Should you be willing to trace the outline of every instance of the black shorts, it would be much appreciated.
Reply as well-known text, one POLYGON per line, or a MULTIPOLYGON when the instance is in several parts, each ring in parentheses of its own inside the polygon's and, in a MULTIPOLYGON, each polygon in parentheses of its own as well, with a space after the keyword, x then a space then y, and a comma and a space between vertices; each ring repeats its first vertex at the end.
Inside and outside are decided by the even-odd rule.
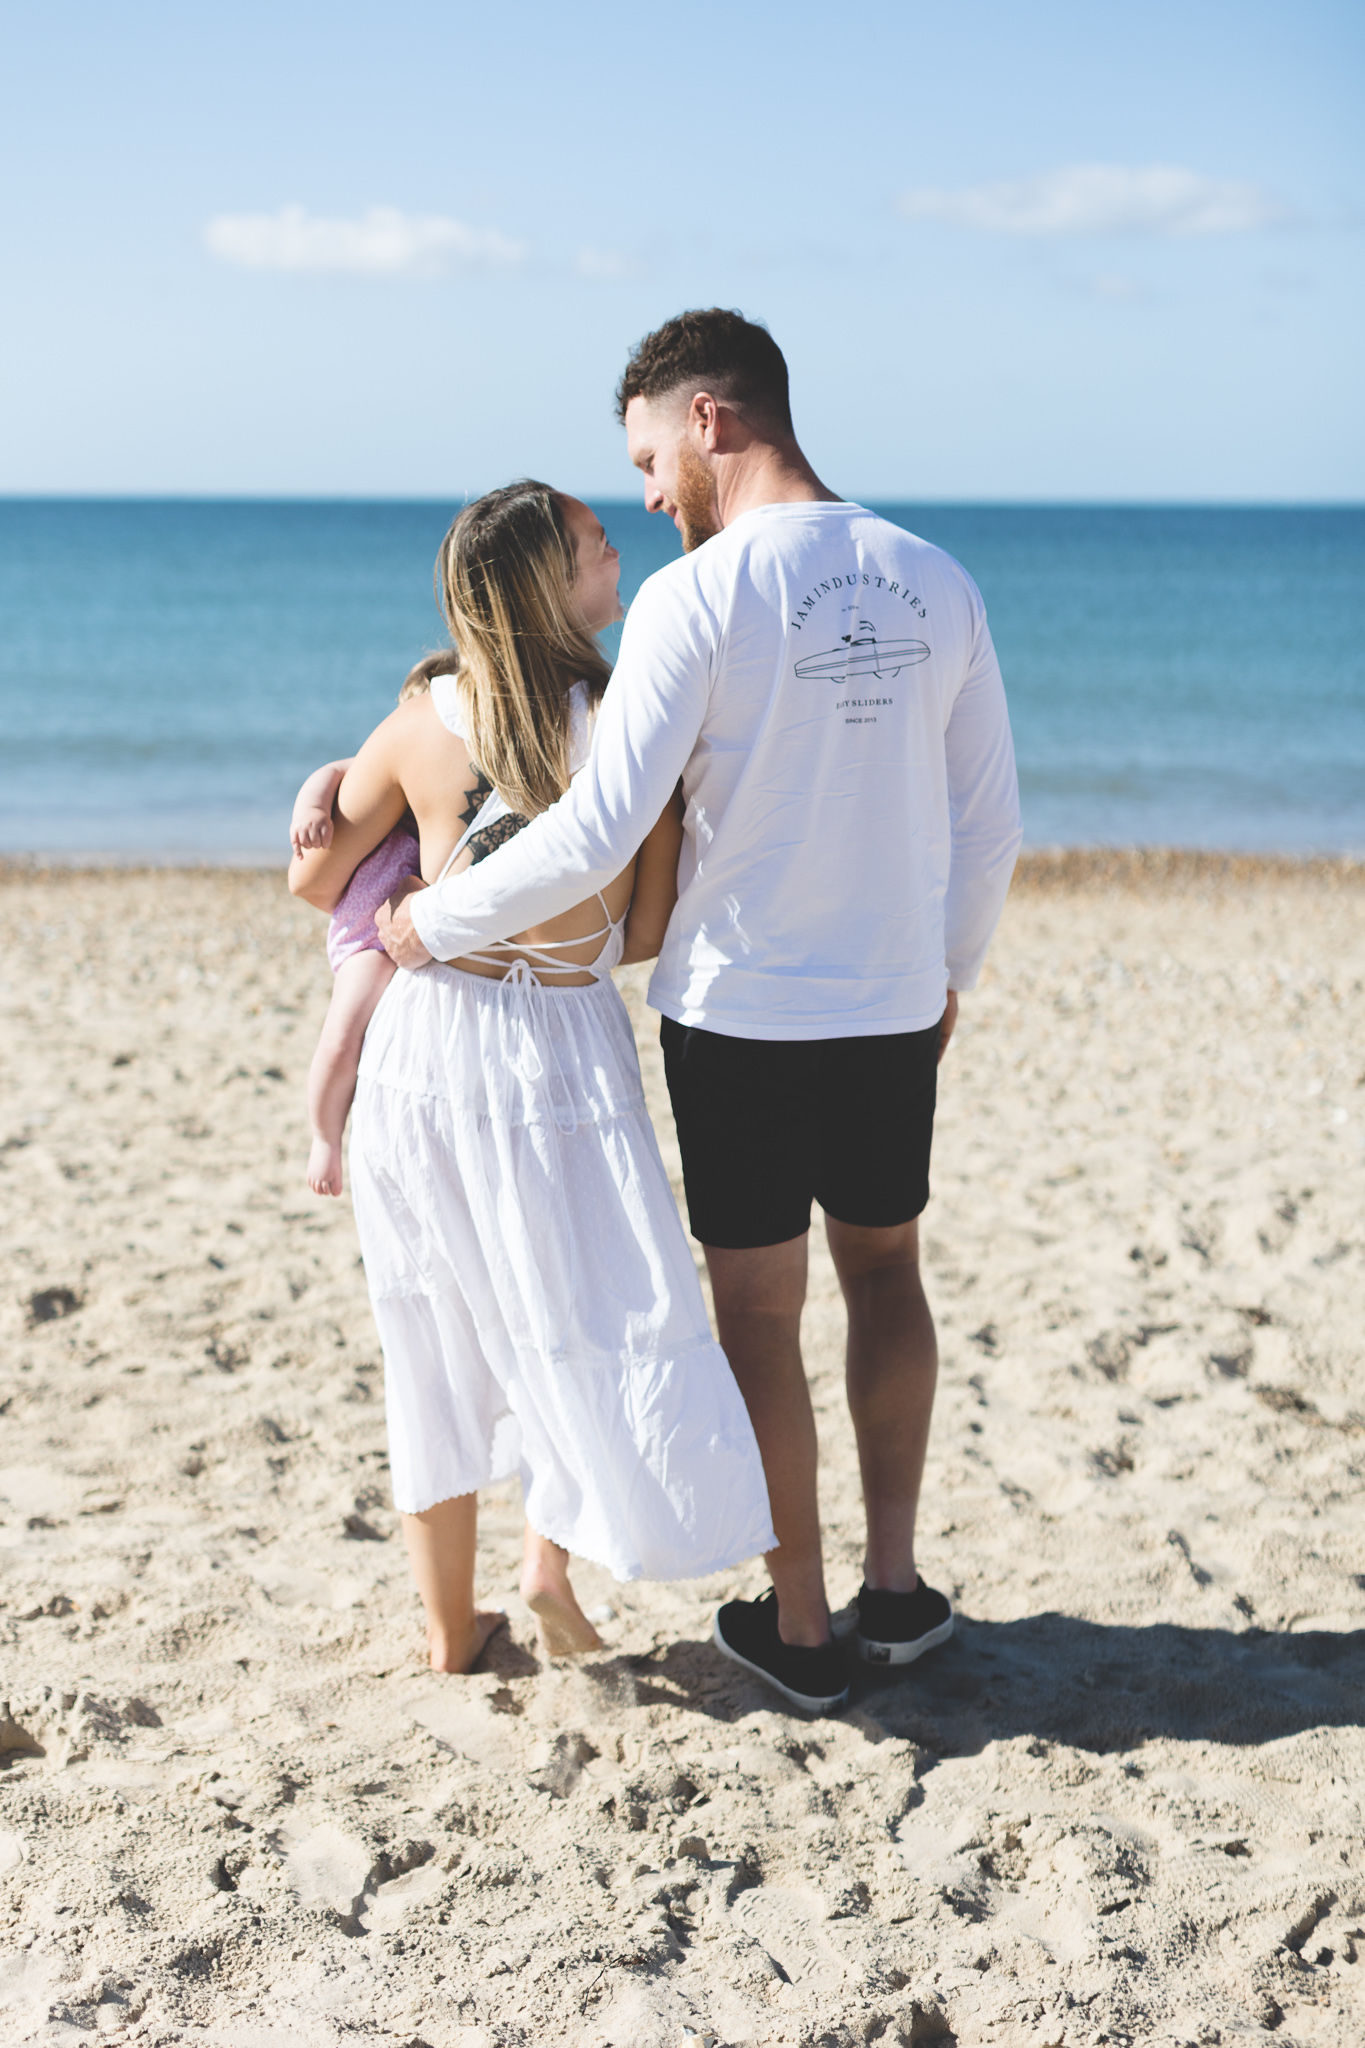
POLYGON ((663 1018, 660 1036, 681 1153, 691 1230, 704 1245, 738 1250, 785 1242, 809 1229, 812 1199, 840 1222, 875 1227, 900 1225, 920 1215, 929 1198, 928 1174, 935 1106, 939 1025, 915 1032, 809 1041, 766 1041, 726 1036, 663 1018))

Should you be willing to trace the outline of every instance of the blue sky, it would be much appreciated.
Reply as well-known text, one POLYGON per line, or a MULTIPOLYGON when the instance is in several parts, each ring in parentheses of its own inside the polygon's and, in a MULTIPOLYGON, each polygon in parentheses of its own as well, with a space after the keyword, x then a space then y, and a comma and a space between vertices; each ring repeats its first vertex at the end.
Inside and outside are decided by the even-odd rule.
POLYGON ((7 309, 0 331, 0 491, 456 495, 528 470, 592 497, 633 492, 610 394, 631 342, 686 304, 730 303, 768 322, 788 354, 801 439, 829 484, 849 496, 922 499, 1356 499, 1365 497, 1360 369, 1365 241, 1365 12, 1330 0, 1085 4, 694 4, 683 7, 440 4, 168 6, 33 0, 8 16, 0 127, 7 309))

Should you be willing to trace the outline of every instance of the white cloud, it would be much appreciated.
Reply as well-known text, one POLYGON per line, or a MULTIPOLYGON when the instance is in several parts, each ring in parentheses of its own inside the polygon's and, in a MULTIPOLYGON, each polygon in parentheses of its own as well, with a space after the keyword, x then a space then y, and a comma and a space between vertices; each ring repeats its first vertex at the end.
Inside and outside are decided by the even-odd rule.
POLYGON ((574 268, 579 275, 594 280, 615 280, 634 275, 635 266, 619 252, 601 249, 590 246, 582 246, 574 258, 574 268))
POLYGON ((1173 166, 1131 167, 1093 164, 1062 167, 1013 182, 1005 181, 952 190, 921 188, 903 194, 897 208, 906 218, 935 221, 970 230, 1026 236, 1149 234, 1176 236, 1239 232, 1284 223, 1292 217, 1289 208, 1254 185, 1210 178, 1173 166))
POLYGON ((435 278, 457 270, 514 268, 524 260, 526 248, 492 229, 475 229, 447 216, 408 214, 389 206, 372 206, 352 218, 311 215, 301 205, 286 205, 274 214, 219 215, 207 223, 203 232, 204 245, 218 259, 246 268, 296 274, 435 278))

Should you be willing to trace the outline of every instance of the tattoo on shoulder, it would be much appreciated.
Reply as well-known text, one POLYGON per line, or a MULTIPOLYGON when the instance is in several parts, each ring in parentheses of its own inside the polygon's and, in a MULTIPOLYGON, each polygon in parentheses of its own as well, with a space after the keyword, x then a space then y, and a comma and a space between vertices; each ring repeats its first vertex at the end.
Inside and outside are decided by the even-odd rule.
POLYGON ((467 794, 465 807, 460 814, 460 822, 467 829, 474 821, 488 796, 492 793, 492 785, 477 765, 470 762, 476 779, 473 787, 467 794))
POLYGON ((486 857, 517 834, 529 821, 519 814, 507 813, 471 836, 468 843, 472 866, 486 857))

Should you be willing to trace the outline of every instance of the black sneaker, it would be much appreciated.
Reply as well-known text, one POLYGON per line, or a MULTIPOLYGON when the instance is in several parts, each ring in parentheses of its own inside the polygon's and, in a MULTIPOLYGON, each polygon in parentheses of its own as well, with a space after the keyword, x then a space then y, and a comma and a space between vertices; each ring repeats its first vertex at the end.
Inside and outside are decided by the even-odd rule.
POLYGON ((754 1601, 734 1600, 717 1609, 713 1625, 713 1641, 722 1654, 765 1680, 792 1704, 810 1713, 829 1713, 847 1704, 850 1691, 847 1652, 834 1640, 817 1647, 788 1645, 779 1637, 777 1597, 774 1589, 754 1601))
POLYGON ((913 1593, 906 1594, 861 1587, 856 1601, 858 1653, 865 1663, 881 1666, 910 1664, 929 1650, 947 1641, 953 1633, 953 1611, 947 1597, 926 1585, 921 1576, 913 1593))

